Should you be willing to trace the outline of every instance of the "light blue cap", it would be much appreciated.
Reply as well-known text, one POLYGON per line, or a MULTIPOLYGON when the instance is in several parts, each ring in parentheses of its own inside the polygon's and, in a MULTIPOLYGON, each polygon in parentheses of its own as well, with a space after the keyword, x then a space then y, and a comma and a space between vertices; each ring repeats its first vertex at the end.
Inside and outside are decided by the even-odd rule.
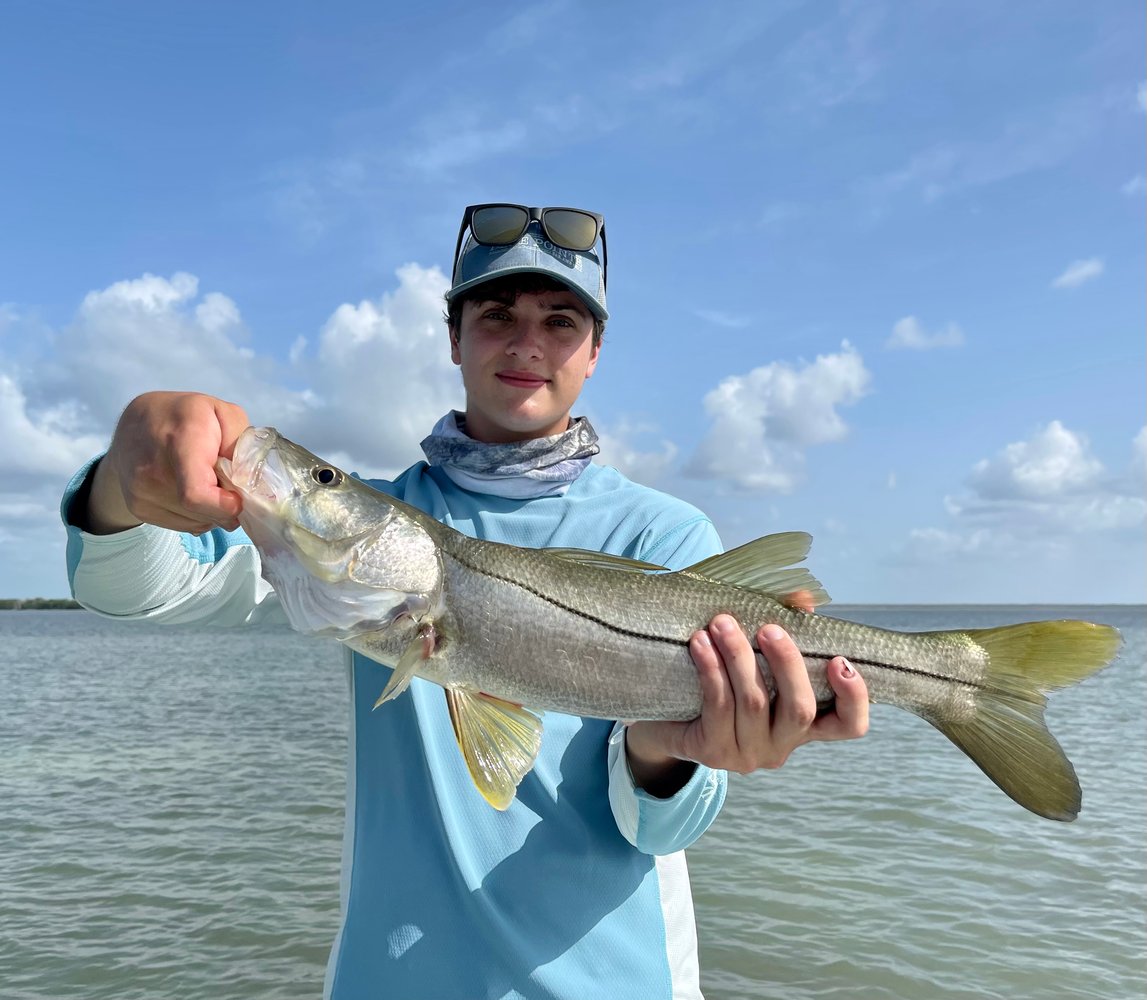
POLYGON ((573 251, 557 246, 545 237, 538 223, 532 222, 523 236, 514 244, 491 246, 478 243, 469 235, 454 272, 452 286, 446 296, 449 303, 459 295, 485 282, 517 273, 536 273, 551 276, 564 284, 581 297, 594 316, 603 321, 608 319, 604 278, 596 246, 592 251, 573 251))

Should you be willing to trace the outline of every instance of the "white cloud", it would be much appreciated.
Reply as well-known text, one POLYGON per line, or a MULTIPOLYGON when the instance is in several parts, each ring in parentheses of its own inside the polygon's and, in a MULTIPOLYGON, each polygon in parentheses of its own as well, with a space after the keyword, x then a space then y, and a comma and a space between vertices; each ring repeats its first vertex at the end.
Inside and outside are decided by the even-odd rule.
POLYGON ((1056 278, 1051 283, 1052 288, 1074 288, 1101 275, 1104 269, 1104 264, 1101 258, 1089 258, 1074 261, 1056 278))
POLYGON ((694 311, 694 315, 708 323, 728 329, 741 329, 747 327, 751 321, 748 317, 718 310, 698 309, 694 311))
POLYGON ((992 540, 991 533, 984 529, 978 529, 968 532, 954 531, 932 528, 912 529, 909 533, 908 550, 918 556, 929 558, 940 556, 965 555, 978 553, 991 546, 992 540))
POLYGON ((608 428, 594 419, 594 427, 598 431, 600 451, 597 461, 613 466, 634 481, 647 485, 655 485, 668 473, 678 455, 678 449, 672 442, 662 438, 657 441, 654 450, 650 450, 645 442, 657 434, 657 428, 652 425, 624 420, 618 425, 608 428))
POLYGON ((926 350, 936 348, 961 346, 964 342, 964 335, 960 327, 953 322, 943 329, 930 334, 926 331, 915 316, 908 316, 899 320, 894 324, 891 335, 885 343, 886 347, 892 349, 903 349, 926 350))
POLYGON ((520 150, 531 141, 533 133, 528 120, 499 118, 489 107, 477 113, 472 103, 466 101, 420 123, 413 138, 413 143, 404 156, 404 165, 416 174, 442 174, 520 150))
POLYGON ((685 467, 686 475, 724 480, 742 489, 782 492, 790 492, 803 477, 805 448, 844 438, 848 428, 836 408, 854 403, 866 393, 871 378, 859 354, 846 341, 838 354, 823 355, 797 369, 781 361, 754 369, 745 375, 729 376, 705 396, 704 407, 712 423, 708 433, 685 467))
POLYGON ((420 457, 419 443, 436 420, 449 409, 463 406, 461 381, 449 355, 446 329, 442 317, 447 280, 440 270, 409 263, 398 270, 399 287, 377 300, 339 306, 321 329, 314 360, 297 351, 295 367, 300 376, 308 379, 313 398, 308 406, 307 425, 317 444, 311 450, 341 448, 362 462, 370 459, 370 472, 395 472, 420 457))
POLYGON ((1029 440, 1009 444, 992 459, 983 459, 974 466, 969 482, 978 495, 986 499, 1045 499, 1085 490, 1095 485, 1103 472, 1103 466, 1090 452, 1087 440, 1063 426, 1058 420, 1054 420, 1029 440))
POLYGON ((40 348, 49 354, 38 363, 17 367, 0 342, 0 466, 9 474, 0 488, 0 524, 25 523, 39 510, 46 525, 67 477, 106 446, 122 408, 138 393, 159 388, 200 391, 241 403, 256 424, 276 424, 318 452, 330 454, 363 473, 398 470, 419 457, 418 443, 438 416, 462 400, 460 381, 449 359, 442 313, 446 280, 439 270, 408 265, 398 271, 397 287, 376 301, 338 307, 319 333, 312 357, 303 339, 292 347, 290 364, 256 353, 250 346, 237 304, 218 291, 199 296, 199 281, 183 272, 166 278, 148 274, 86 294, 71 324, 46 336, 40 348), (297 387, 285 388, 288 375, 297 387))
POLYGON ((1007 445, 993 457, 976 463, 968 479, 969 493, 944 497, 944 508, 950 520, 949 526, 912 529, 899 558, 929 566, 939 557, 971 557, 983 554, 1036 566, 1058 561, 1060 565, 1084 564, 1098 546, 1113 544, 1101 541, 1130 533, 1140 536, 1147 517, 1147 505, 1142 486, 1142 465, 1147 459, 1147 427, 1140 431, 1134 440, 1130 474, 1110 475, 1091 453, 1086 438, 1054 420, 1028 440, 1007 445))
POLYGON ((169 278, 147 274, 137 279, 121 281, 85 296, 72 322, 53 337, 52 361, 35 377, 24 379, 24 387, 33 406, 65 399, 86 420, 88 431, 108 434, 124 405, 138 394, 153 389, 196 390, 243 403, 254 421, 267 423, 288 418, 302 409, 303 396, 280 387, 276 360, 255 355, 248 344, 248 335, 235 302, 219 292, 209 292, 200 299, 197 277, 178 272, 169 278))
POLYGON ((785 103, 793 112, 806 112, 810 108, 829 108, 864 99, 872 94, 883 65, 877 40, 887 12, 879 5, 848 4, 838 9, 833 17, 799 37, 773 60, 772 99, 785 103))
POLYGON ((857 190, 869 203, 907 191, 916 193, 928 201, 934 201, 958 191, 993 184, 1055 165, 1089 142, 1103 119, 1104 106, 1101 99, 1080 99, 1056 108, 1039 118, 1025 117, 1002 127, 995 135, 983 138, 939 142, 914 154, 902 167, 857 182, 857 190))
POLYGON ((1147 426, 1143 426, 1133 440, 1133 457, 1132 461, 1133 469, 1140 472, 1147 468, 1147 426))
POLYGON ((802 216, 805 212, 804 208, 796 203, 785 201, 778 201, 768 205, 763 209, 758 223, 761 228, 771 230, 776 230, 781 228, 786 224, 802 216))
POLYGON ((1121 192, 1130 197, 1143 194, 1147 189, 1147 178, 1142 174, 1138 174, 1122 185, 1121 192))
POLYGON ((31 407, 23 390, 13 377, 0 373, 0 468, 5 469, 8 479, 4 490, 15 489, 15 483, 33 477, 66 477, 102 448, 103 440, 101 436, 87 432, 77 407, 67 401, 45 407, 31 407))

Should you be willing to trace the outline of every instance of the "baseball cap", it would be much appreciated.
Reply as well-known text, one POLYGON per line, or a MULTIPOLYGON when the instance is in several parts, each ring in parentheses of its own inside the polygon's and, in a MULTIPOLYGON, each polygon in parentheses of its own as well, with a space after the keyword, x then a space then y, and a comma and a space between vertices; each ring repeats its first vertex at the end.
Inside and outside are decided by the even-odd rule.
POLYGON ((450 303, 459 295, 488 281, 519 273, 536 273, 551 276, 567 286, 581 298, 594 316, 603 321, 608 319, 603 271, 596 247, 588 251, 572 251, 557 245, 546 237, 538 221, 533 221, 515 242, 504 245, 487 245, 476 242, 472 235, 468 237, 455 266, 452 286, 445 296, 450 303))

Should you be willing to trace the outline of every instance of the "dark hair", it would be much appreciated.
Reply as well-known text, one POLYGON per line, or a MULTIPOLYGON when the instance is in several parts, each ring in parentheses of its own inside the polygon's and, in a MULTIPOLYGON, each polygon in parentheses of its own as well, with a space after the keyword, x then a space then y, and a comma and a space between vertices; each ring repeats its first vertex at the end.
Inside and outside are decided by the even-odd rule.
MULTIPOLYGON (((464 303, 471 301, 495 301, 511 307, 521 294, 531 294, 546 291, 572 291, 567 285, 556 279, 540 273, 526 272, 506 276, 483 283, 463 293, 452 301, 448 301, 444 318, 451 333, 458 335, 464 303)), ((590 313, 593 324, 592 343, 595 348, 601 345, 606 323, 590 313)))

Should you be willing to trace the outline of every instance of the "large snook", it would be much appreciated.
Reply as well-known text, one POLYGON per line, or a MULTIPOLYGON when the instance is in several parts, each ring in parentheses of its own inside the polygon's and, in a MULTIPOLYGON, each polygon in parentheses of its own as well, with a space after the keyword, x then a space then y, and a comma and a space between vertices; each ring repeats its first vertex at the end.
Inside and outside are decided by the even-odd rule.
MULTIPOLYGON (((479 791, 497 808, 507 808, 540 746, 541 721, 522 706, 606 719, 692 719, 700 712, 701 690, 688 649, 689 637, 721 611, 735 615, 752 642, 759 625, 777 622, 798 642, 819 702, 832 702, 825 668, 831 656, 844 655, 860 668, 873 701, 894 704, 926 719, 962 749, 1006 794, 1036 814, 1061 821, 1076 818, 1082 796, 1073 767, 1044 723, 1045 692, 1080 681, 1113 659, 1121 640, 1116 629, 1079 621, 1039 622, 979 630, 899 633, 792 610, 782 597, 807 590, 818 605, 829 598, 803 567, 811 538, 801 533, 773 534, 675 573, 623 558, 577 550, 533 550, 473 539, 362 483, 267 428, 247 428, 218 474, 243 496, 242 525, 261 554, 263 574, 277 592, 293 627, 307 633, 330 636, 395 669, 379 703, 401 694, 416 675, 444 686, 457 739, 479 791)), ((768 665, 758 650, 759 669, 773 691, 768 665)))

